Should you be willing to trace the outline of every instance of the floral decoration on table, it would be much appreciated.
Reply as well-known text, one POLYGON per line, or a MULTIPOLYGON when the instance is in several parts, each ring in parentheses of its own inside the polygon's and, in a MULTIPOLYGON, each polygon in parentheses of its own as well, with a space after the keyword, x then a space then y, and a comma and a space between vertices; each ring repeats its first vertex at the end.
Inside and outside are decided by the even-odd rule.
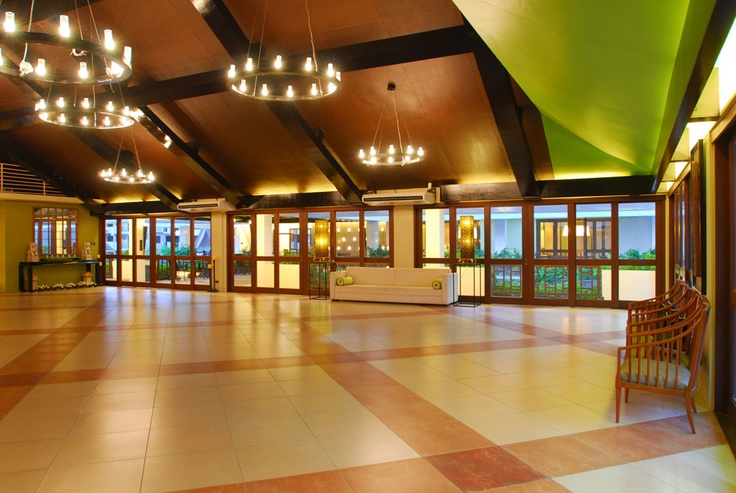
POLYGON ((35 290, 36 292, 45 291, 54 291, 74 289, 83 288, 94 287, 97 285, 93 282, 80 281, 75 283, 65 283, 67 284, 58 283, 51 285, 44 285, 44 284, 36 286, 35 290))

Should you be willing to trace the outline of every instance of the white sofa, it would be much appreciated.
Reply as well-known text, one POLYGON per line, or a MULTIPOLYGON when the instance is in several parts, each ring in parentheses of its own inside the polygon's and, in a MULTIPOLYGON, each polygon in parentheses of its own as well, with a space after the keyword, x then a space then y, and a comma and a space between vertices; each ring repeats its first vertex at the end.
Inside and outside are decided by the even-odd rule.
POLYGON ((330 296, 332 300, 340 300, 386 302, 447 305, 457 301, 458 292, 457 275, 448 268, 433 269, 411 268, 391 268, 347 267, 345 271, 331 272, 330 277, 330 296), (352 284, 338 285, 337 278, 352 278, 352 284), (436 280, 440 280, 441 288, 435 289, 432 283, 436 280))

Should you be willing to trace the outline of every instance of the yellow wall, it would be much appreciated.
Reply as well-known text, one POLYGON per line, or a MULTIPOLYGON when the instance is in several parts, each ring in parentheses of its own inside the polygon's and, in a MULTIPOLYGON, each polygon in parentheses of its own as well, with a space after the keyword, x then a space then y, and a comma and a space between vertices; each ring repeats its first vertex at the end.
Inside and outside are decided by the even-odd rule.
MULTIPOLYGON (((35 207, 52 207, 75 208, 79 210, 78 239, 79 250, 85 241, 93 242, 92 249, 93 258, 97 258, 99 245, 99 221, 97 217, 93 217, 83 205, 67 201, 51 202, 42 199, 36 200, 30 198, 26 200, 0 200, 0 232, 2 236, 0 243, 0 286, 0 293, 10 293, 19 292, 18 281, 18 268, 19 262, 25 261, 29 244, 33 239, 33 212, 35 207)), ((34 269, 34 275, 39 278, 39 283, 50 285, 57 283, 79 282, 84 271, 84 265, 45 267, 34 269)))

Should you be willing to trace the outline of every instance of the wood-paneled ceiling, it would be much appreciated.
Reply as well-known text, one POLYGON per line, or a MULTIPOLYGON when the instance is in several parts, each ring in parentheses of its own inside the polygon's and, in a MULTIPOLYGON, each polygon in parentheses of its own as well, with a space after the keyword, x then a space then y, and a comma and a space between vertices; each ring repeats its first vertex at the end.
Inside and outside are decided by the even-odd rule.
MULTIPOLYGON (((311 50, 304 0, 52 0, 35 3, 33 31, 52 30, 62 12, 85 26, 92 15, 98 28, 113 28, 117 42, 133 47, 133 76, 124 87, 113 88, 146 116, 127 130, 76 130, 40 122, 33 114, 34 103, 54 88, 0 75, 0 161, 21 164, 88 204, 94 213, 175 209, 178 201, 222 197, 241 207, 359 203, 361 195, 372 190, 447 187, 447 200, 643 194, 654 192, 700 94, 734 18, 733 0, 707 0, 697 16, 688 7, 696 0, 677 0, 680 17, 632 7, 629 19, 620 5, 609 20, 622 24, 599 36, 600 20, 610 2, 592 1, 597 7, 580 13, 579 2, 564 0, 510 1, 432 0, 308 0, 315 49, 319 60, 332 60, 342 70, 342 90, 326 99, 295 103, 265 102, 246 98, 227 89, 226 72, 231 63, 242 63, 247 52, 261 43, 266 54, 303 55, 311 50), (574 61, 587 46, 564 45, 582 29, 596 33, 596 45, 631 34, 630 22, 640 31, 666 20, 676 32, 666 49, 650 52, 650 59, 675 50, 676 59, 663 61, 657 72, 677 71, 685 82, 676 87, 669 80, 666 105, 641 107, 631 117, 646 119, 649 133, 658 133, 642 163, 633 132, 609 133, 604 108, 623 105, 619 83, 591 85, 596 76, 574 61), (396 104, 415 145, 422 145, 427 155, 421 163, 399 167, 366 167, 357 157, 358 148, 370 146, 390 82, 396 82, 396 104), (131 152, 133 138, 144 167, 157 174, 155 185, 123 186, 101 182, 96 173, 114 163, 120 144, 131 152), (547 20, 550 33, 566 29, 564 36, 549 36, 551 50, 541 54, 545 38, 536 31, 547 20), (591 148, 616 157, 616 165, 592 158, 591 148), (529 56, 523 56, 524 39, 529 39, 529 56), (163 144, 166 135, 173 143, 167 148, 163 144)), ((625 54, 598 65, 609 80, 617 70, 628 70, 621 80, 637 82, 636 66, 615 67, 626 59, 625 54)), ((27 25, 31 0, 3 0, 0 9, 15 12, 19 25, 27 25)), ((640 79, 654 86, 653 76, 640 79)))

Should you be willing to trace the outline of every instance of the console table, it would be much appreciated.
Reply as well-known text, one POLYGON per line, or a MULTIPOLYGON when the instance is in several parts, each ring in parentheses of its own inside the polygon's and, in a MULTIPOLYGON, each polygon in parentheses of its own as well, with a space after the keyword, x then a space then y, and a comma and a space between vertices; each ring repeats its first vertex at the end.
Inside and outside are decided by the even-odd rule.
POLYGON ((20 262, 18 271, 19 289, 22 292, 32 292, 33 272, 34 268, 45 267, 63 266, 74 265, 84 265, 86 272, 92 272, 95 284, 100 284, 100 276, 101 264, 99 260, 68 260, 70 261, 32 262, 20 262))

